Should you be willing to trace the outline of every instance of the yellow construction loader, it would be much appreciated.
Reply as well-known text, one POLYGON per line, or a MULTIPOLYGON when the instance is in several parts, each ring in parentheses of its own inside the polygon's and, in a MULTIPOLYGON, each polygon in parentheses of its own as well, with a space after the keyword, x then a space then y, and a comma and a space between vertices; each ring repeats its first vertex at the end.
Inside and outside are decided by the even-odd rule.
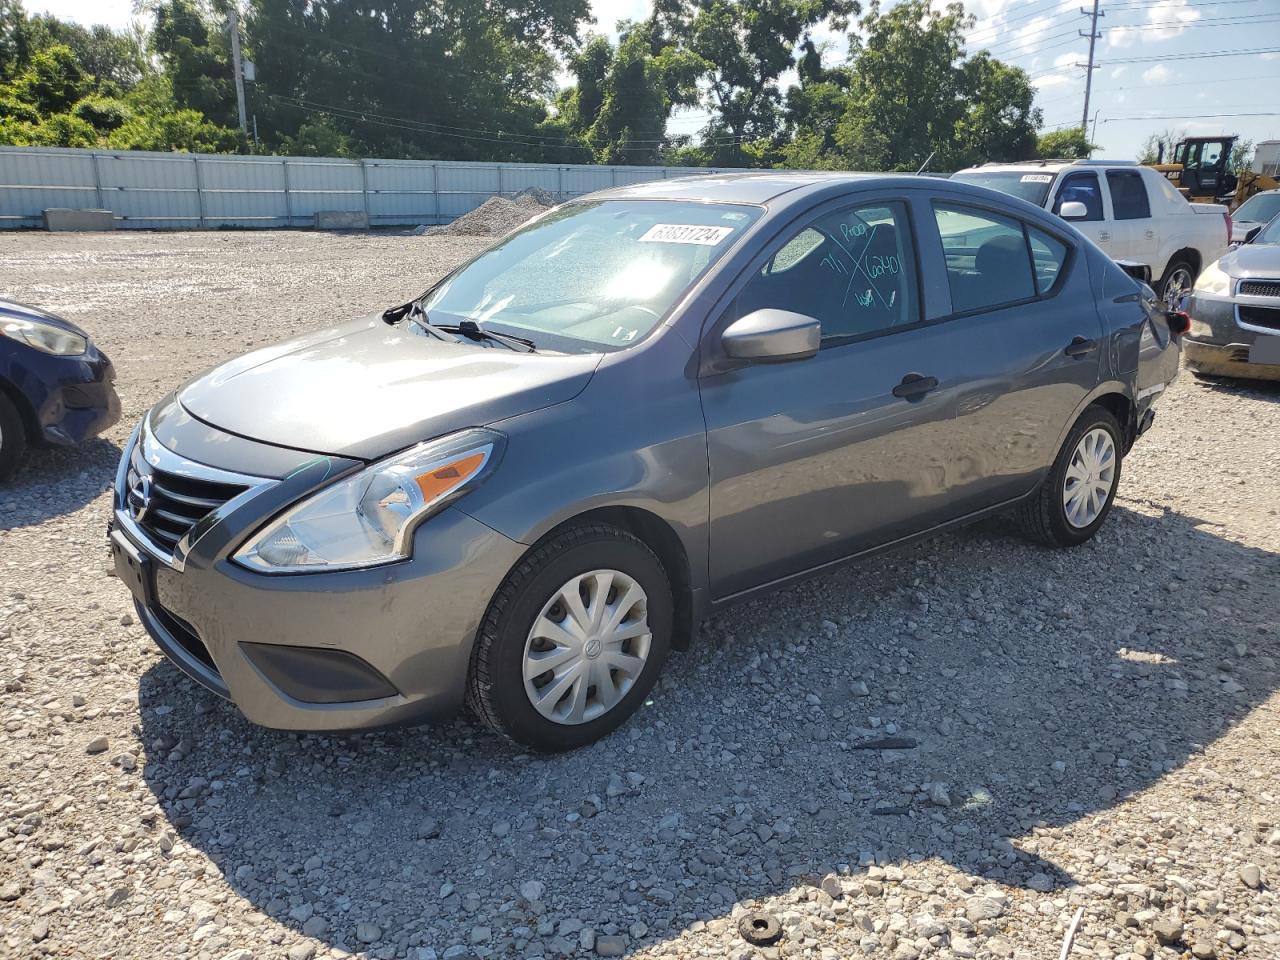
POLYGON ((1191 202, 1222 202, 1234 209, 1255 193, 1280 187, 1280 141, 1265 141, 1257 145, 1252 163, 1248 168, 1237 172, 1230 168, 1231 152, 1238 138, 1234 135, 1187 137, 1174 146, 1169 162, 1165 162, 1163 145, 1153 168, 1161 172, 1191 202))

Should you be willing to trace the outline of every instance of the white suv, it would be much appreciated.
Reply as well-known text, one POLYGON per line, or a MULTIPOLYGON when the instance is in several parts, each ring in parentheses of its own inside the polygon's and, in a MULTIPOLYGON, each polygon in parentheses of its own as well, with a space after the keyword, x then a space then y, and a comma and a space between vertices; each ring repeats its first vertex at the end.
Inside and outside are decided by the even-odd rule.
POLYGON ((1230 240, 1231 218, 1225 205, 1189 202, 1157 171, 1130 161, 1046 160, 1017 163, 992 163, 960 171, 953 178, 1019 197, 1065 218, 1115 260, 1136 262, 1149 267, 1156 292, 1170 305, 1177 305, 1190 290, 1201 270, 1226 252, 1230 240))

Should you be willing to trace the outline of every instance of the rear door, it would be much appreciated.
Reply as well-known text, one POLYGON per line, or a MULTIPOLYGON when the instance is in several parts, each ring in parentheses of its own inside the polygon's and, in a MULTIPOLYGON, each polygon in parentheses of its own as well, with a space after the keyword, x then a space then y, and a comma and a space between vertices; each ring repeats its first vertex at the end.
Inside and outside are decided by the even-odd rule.
POLYGON ((1060 180, 1051 207, 1052 213, 1060 215, 1062 205, 1066 202, 1082 202, 1089 212, 1084 220, 1071 220, 1072 225, 1097 244, 1114 259, 1125 259, 1126 255, 1113 233, 1113 223, 1109 217, 1103 188, 1097 170, 1076 170, 1068 173, 1060 180))
POLYGON ((704 357, 717 354, 719 333, 732 321, 764 307, 783 309, 818 318, 823 328, 821 350, 806 361, 711 368, 700 379, 710 459, 711 573, 713 597, 718 599, 826 563, 929 526, 947 515, 947 469, 956 457, 951 429, 964 350, 960 332, 946 325, 928 325, 923 320, 913 225, 907 202, 894 196, 831 204, 782 232, 741 280, 730 306, 704 336, 704 357))
POLYGON ((948 449, 962 456, 949 466, 951 508, 962 515, 1000 504, 1030 492, 1056 455, 1059 440, 1075 411, 1099 381, 1102 328, 1095 306, 1085 260, 1065 232, 1060 234, 993 209, 941 199, 933 203, 936 230, 928 242, 942 247, 955 316, 947 325, 963 335, 967 371, 957 395, 957 412, 948 449))
POLYGON ((1108 169, 1105 175, 1113 217, 1113 245, 1115 250, 1125 250, 1124 254, 1112 253, 1113 258, 1136 261, 1151 266, 1154 280, 1158 280, 1163 264, 1156 264, 1158 241, 1155 222, 1152 218, 1150 200, 1143 177, 1137 170, 1108 169))

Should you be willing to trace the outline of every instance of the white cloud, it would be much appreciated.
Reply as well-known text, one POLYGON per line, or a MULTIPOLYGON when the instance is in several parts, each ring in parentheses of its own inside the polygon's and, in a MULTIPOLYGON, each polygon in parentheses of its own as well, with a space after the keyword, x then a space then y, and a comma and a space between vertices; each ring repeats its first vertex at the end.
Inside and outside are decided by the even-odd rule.
POLYGON ((1172 73, 1169 68, 1162 64, 1157 64, 1143 72, 1142 77, 1145 84, 1150 85, 1154 85, 1166 82, 1172 77, 1172 73))
POLYGON ((1100 22, 1107 45, 1114 48, 1128 47, 1140 41, 1144 44, 1163 41, 1179 36, 1185 31, 1185 25, 1200 19, 1201 15, 1198 10, 1191 6, 1191 0, 1158 0, 1145 8, 1147 22, 1138 29, 1107 30, 1105 22, 1100 22))
POLYGON ((1129 68, 1126 66, 1120 66, 1111 71, 1111 80, 1117 80, 1129 72, 1129 68))

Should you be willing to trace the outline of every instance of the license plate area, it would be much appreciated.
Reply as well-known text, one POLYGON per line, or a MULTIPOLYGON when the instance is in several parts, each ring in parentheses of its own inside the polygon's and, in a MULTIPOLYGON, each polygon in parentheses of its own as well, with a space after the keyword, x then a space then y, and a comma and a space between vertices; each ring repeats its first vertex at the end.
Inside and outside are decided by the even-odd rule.
POLYGON ((1254 341, 1249 351, 1249 362, 1253 363, 1273 365, 1280 365, 1280 336, 1271 336, 1261 335, 1254 341))
POLYGON ((143 553, 119 530, 112 530, 110 537, 110 546, 117 575, 139 602, 146 606, 151 604, 154 583, 152 561, 143 553))

